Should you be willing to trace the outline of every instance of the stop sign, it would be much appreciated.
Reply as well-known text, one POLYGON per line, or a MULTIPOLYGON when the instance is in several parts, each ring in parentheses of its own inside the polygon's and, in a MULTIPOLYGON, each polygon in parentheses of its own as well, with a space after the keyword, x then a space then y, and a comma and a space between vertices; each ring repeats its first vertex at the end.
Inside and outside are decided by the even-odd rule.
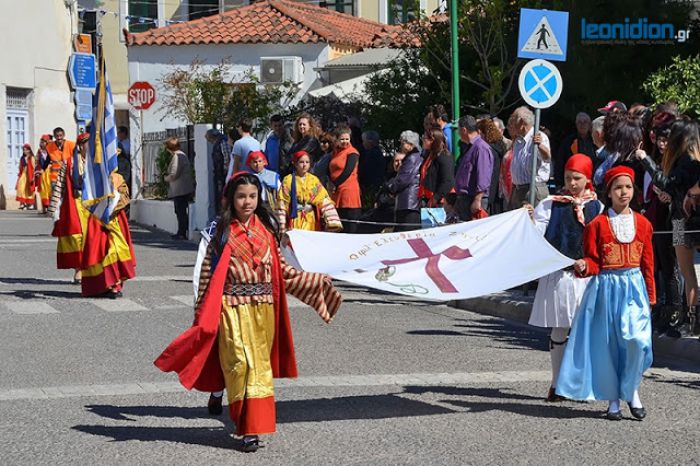
POLYGON ((145 110, 151 107, 151 105, 156 101, 156 92, 152 85, 149 82, 141 81, 132 84, 128 91, 128 102, 137 110, 145 110))

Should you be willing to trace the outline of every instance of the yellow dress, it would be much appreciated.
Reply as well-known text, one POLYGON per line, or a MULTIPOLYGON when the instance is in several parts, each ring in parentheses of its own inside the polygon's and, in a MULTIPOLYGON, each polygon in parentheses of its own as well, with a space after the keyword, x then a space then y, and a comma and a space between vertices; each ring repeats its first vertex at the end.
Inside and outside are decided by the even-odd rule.
POLYGON ((336 231, 342 230, 342 226, 333 202, 320 181, 315 175, 307 173, 303 176, 292 174, 288 175, 283 179, 281 187, 278 192, 278 198, 277 213, 280 224, 288 229, 299 229, 313 231, 322 231, 321 218, 325 222, 325 230, 336 231), (297 217, 291 219, 292 175, 296 178, 297 217))

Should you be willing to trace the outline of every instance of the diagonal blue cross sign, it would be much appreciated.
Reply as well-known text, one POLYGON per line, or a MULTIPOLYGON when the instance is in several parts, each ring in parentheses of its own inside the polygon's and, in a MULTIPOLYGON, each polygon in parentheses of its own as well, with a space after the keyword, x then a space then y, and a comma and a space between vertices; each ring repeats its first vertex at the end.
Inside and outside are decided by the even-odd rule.
POLYGON ((548 108, 558 101, 562 91, 563 83, 561 76, 555 65, 545 60, 538 59, 529 61, 522 69, 519 78, 519 89, 522 97, 527 104, 535 108, 548 108))

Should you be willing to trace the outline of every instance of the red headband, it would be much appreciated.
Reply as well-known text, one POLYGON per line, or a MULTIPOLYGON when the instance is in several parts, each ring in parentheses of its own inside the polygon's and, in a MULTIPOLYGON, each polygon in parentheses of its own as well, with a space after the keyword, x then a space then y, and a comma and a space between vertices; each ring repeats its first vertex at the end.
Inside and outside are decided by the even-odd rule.
POLYGON ((612 182, 617 178, 621 176, 629 176, 631 180, 634 184, 635 178, 635 174, 633 169, 629 167, 620 165, 612 168, 607 171, 604 178, 606 188, 609 188, 612 182))
POLYGON ((305 150, 301 150, 293 154, 293 162, 296 164, 299 160, 301 157, 305 156, 310 157, 308 153, 309 152, 303 151, 305 150))
POLYGON ((231 177, 229 178, 228 182, 232 181, 244 175, 250 175, 251 173, 247 171, 240 171, 233 173, 231 177))
POLYGON ((247 160, 246 161, 246 165, 252 169, 252 165, 253 161, 259 158, 262 158, 264 162, 265 167, 266 166, 268 165, 268 161, 266 158, 265 154, 261 151, 251 151, 248 156, 247 160))

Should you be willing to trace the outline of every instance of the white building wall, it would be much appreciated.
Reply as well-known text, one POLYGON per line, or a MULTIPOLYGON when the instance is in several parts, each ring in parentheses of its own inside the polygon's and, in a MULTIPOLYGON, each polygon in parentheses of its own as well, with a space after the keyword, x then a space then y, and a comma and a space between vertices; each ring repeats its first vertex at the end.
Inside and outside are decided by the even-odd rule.
POLYGON ((317 81, 317 74, 313 69, 324 65, 329 59, 330 47, 326 44, 234 44, 229 45, 147 46, 132 46, 128 48, 129 77, 131 83, 139 81, 147 81, 156 88, 156 103, 143 112, 143 127, 141 127, 141 112, 132 110, 130 115, 131 129, 131 144, 134 160, 136 185, 134 191, 141 187, 140 170, 142 154, 140 152, 142 132, 151 132, 184 126, 187 122, 174 118, 165 112, 162 106, 162 100, 158 98, 165 92, 160 81, 164 75, 170 72, 176 67, 187 68, 196 60, 204 61, 205 66, 213 67, 225 60, 231 64, 231 71, 234 76, 242 76, 249 68, 259 75, 260 57, 298 56, 302 58, 304 69, 304 80, 300 87, 299 99, 309 90, 321 86, 317 81))
POLYGON ((77 18, 74 7, 66 7, 64 0, 23 1, 21 7, 9 7, 4 9, 5 14, 0 17, 0 27, 3 37, 3 44, 0 49, 0 119, 2 126, 0 133, 0 185, 10 200, 14 198, 14 183, 8 183, 6 124, 6 88, 18 88, 31 91, 29 98, 29 118, 26 142, 36 148, 41 134, 49 132, 56 126, 64 127, 68 139, 74 139, 76 135, 73 101, 66 72, 69 57, 72 50, 71 40, 73 32, 77 31, 77 18))

